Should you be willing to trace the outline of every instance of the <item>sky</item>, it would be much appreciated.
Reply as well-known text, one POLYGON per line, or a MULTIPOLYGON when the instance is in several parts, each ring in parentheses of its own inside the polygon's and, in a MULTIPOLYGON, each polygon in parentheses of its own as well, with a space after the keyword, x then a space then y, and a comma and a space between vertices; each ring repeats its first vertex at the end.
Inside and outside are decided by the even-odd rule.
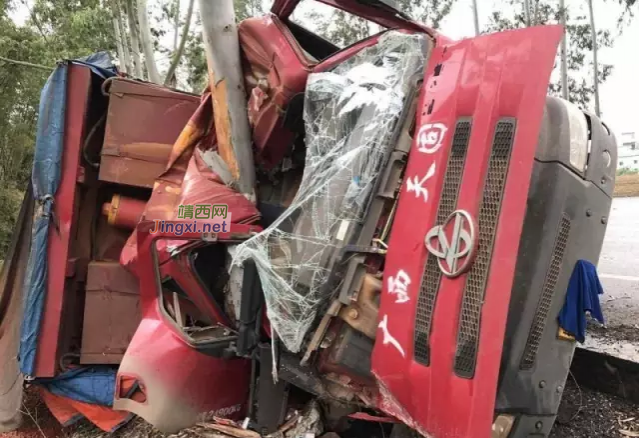
MULTIPOLYGON (((614 47, 600 50, 599 55, 599 62, 614 65, 613 73, 600 87, 600 103, 602 119, 615 132, 618 142, 622 132, 631 131, 639 133, 639 15, 630 25, 625 27, 622 34, 616 37, 614 47)), ((472 9, 472 0, 457 0, 450 15, 445 18, 441 25, 441 32, 450 37, 458 39, 474 36, 472 9)), ((593 7, 596 19, 596 25, 600 28, 616 29, 613 34, 617 34, 616 26, 617 20, 622 11, 615 1, 593 0, 593 7)), ((503 2, 496 0, 477 0, 479 13, 480 28, 487 26, 490 12, 498 8, 503 2)), ((566 4, 572 8, 587 8, 586 0, 567 0, 566 4)))

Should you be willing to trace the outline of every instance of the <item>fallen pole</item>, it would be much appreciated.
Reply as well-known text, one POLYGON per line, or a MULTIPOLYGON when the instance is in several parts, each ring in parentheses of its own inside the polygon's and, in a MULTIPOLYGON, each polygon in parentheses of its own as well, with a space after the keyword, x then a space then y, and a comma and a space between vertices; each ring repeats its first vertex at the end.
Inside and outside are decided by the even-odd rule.
POLYGON ((252 149, 252 141, 248 118, 247 107, 240 56, 239 39, 232 0, 200 0, 200 13, 203 29, 203 36, 208 66, 209 80, 213 103, 215 125, 219 155, 227 166, 234 180, 233 185, 250 200, 255 200, 254 190, 255 174, 252 149))

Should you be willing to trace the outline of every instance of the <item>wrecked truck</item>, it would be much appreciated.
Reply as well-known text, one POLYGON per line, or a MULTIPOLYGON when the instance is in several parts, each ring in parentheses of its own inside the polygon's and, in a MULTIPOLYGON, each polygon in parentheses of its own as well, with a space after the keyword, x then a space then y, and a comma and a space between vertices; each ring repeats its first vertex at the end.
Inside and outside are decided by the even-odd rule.
POLYGON ((546 93, 562 29, 556 26, 534 27, 453 41, 376 0, 319 0, 324 4, 373 22, 383 30, 347 47, 340 47, 299 25, 292 17, 301 0, 276 0, 269 14, 240 22, 238 31, 255 165, 255 199, 240 192, 232 181, 239 164, 219 138, 227 126, 216 117, 210 89, 198 96, 123 77, 100 59, 61 62, 43 89, 33 173, 3 270, 0 306, 0 427, 17 427, 24 383, 40 387, 51 410, 65 401, 107 431, 136 414, 166 433, 219 417, 240 420, 260 434, 272 434, 311 402, 321 414, 323 430, 341 433, 351 420, 379 422, 395 436, 492 438, 549 436, 575 349, 575 337, 557 322, 571 275, 578 260, 598 261, 610 207, 617 159, 614 135, 598 117, 546 93), (160 230, 157 223, 180 224, 180 206, 226 205, 231 218, 229 228, 219 232, 160 230), (104 407, 116 416, 105 420, 85 405, 104 407))

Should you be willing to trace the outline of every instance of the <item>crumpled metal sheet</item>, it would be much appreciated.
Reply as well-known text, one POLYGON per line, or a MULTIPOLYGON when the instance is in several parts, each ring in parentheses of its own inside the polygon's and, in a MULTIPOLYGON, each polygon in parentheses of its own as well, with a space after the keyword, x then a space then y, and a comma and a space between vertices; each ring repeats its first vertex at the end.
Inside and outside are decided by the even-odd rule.
MULTIPOLYGON (((232 223, 254 223, 259 217, 259 213, 253 203, 233 188, 227 185, 224 179, 223 169, 212 169, 210 157, 218 154, 212 112, 211 96, 207 92, 203 97, 200 105, 184 128, 173 146, 165 172, 156 179, 151 197, 146 206, 143 217, 147 220, 177 220, 178 205, 183 204, 227 204, 232 214, 232 223)), ((134 229, 120 257, 120 264, 135 273, 137 260, 137 234, 134 229)), ((168 245, 181 245, 179 239, 175 241, 158 241, 158 249, 162 250, 168 245)))
POLYGON ((405 105, 410 79, 424 70, 425 36, 392 31, 381 37, 377 44, 361 51, 329 72, 310 74, 306 88, 304 111, 307 153, 303 178, 296 196, 289 208, 268 228, 253 238, 238 246, 235 265, 252 258, 257 265, 267 304, 269 320, 285 345, 292 352, 300 351, 305 336, 320 309, 326 305, 334 286, 329 281, 336 255, 346 242, 349 225, 360 221, 365 213, 378 176, 383 169, 393 145, 393 136, 405 105))

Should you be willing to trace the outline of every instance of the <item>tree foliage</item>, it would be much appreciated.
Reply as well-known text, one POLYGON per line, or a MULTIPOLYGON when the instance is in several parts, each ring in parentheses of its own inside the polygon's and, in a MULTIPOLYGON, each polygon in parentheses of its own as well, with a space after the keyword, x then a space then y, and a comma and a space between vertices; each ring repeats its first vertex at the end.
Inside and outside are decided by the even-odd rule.
MULTIPOLYGON (((186 73, 186 83, 193 92, 199 93, 205 88, 208 82, 207 71, 207 64, 201 30, 201 22, 198 15, 195 19, 194 31, 187 38, 183 56, 186 73)), ((234 0, 234 6, 237 23, 247 18, 262 15, 268 11, 263 0, 234 0)))
MULTIPOLYGON (((346 46, 351 44, 381 30, 381 28, 361 18, 310 0, 303 0, 297 9, 303 9, 304 4, 312 3, 314 7, 300 14, 296 12, 293 18, 303 26, 334 43, 341 46, 346 46), (327 14, 317 11, 323 7, 331 12, 327 14)), ((397 0, 397 8, 417 21, 424 22, 434 28, 438 28, 440 23, 450 12, 455 0, 397 0)), ((195 31, 187 41, 184 56, 184 63, 186 67, 187 84, 195 92, 201 91, 207 83, 207 69, 201 34, 195 31)), ((268 11, 266 5, 270 2, 263 0, 235 0, 234 4, 236 16, 238 22, 250 17, 259 16, 268 11)), ((197 22, 195 28, 201 28, 197 22)))
MULTIPOLYGON (((110 11, 106 11, 99 0, 37 0, 33 1, 19 0, 10 1, 0 0, 0 57, 48 66, 53 70, 56 60, 82 57, 101 50, 115 50, 110 11), (18 11, 28 14, 24 24, 17 24, 11 17, 18 11)), ((19 208, 22 193, 30 177, 35 139, 35 133, 40 92, 49 74, 46 70, 31 67, 0 60, 0 260, 4 257, 19 208)))
POLYGON ((262 0, 235 0, 234 5, 236 16, 238 22, 248 18, 263 15, 266 11, 262 0))
POLYGON ((639 0, 605 0, 607 1, 611 1, 618 4, 624 8, 622 13, 618 20, 618 24, 621 29, 624 23, 628 23, 634 18, 634 14, 639 11, 639 0))
POLYGON ((365 38, 379 31, 379 27, 359 17, 352 15, 340 10, 334 10, 328 15, 324 15, 316 11, 312 11, 299 18, 300 23, 327 40, 341 47, 345 47, 365 38))
POLYGON ((207 86, 207 62, 201 33, 199 32, 190 36, 187 42, 184 56, 187 67, 187 83, 193 92, 200 92, 207 86))
MULTIPOLYGON (((591 29, 588 18, 583 11, 572 11, 568 9, 566 14, 568 81, 568 92, 569 100, 584 108, 590 107, 594 92, 593 70, 591 29)), ((522 28, 526 26, 525 14, 520 1, 516 0, 510 0, 511 12, 493 11, 487 31, 499 31, 510 29, 522 28)), ((540 0, 534 3, 534 8, 531 14, 532 23, 539 25, 560 23, 561 13, 557 2, 553 1, 540 0)), ((610 29, 600 29, 597 33, 598 47, 612 47, 614 41, 610 29)), ((612 74, 613 66, 609 64, 599 64, 598 73, 599 84, 603 83, 612 74)), ((549 87, 550 94, 561 96, 561 84, 557 76, 552 81, 549 87)), ((556 65, 557 70, 559 65, 559 56, 556 65)))
MULTIPOLYGON (((31 9, 30 20, 24 25, 32 29, 36 28, 46 44, 46 48, 38 55, 47 61, 39 63, 50 64, 57 60, 84 56, 102 50, 115 50, 115 44, 112 27, 111 17, 108 11, 103 8, 99 0, 36 0, 34 5, 31 9)), ((27 5, 26 0, 19 0, 20 4, 27 5)))
POLYGON ((415 20, 426 24, 434 29, 438 29, 442 20, 450 13, 455 0, 427 0, 423 1, 417 0, 397 0, 397 9, 406 14, 415 20))
MULTIPOLYGON (((315 8, 297 16, 296 19, 304 26, 339 46, 347 46, 380 31, 381 27, 362 18, 334 8, 328 14, 320 12, 318 5, 315 8)), ((433 28, 437 29, 442 21, 451 11, 455 0, 398 0, 395 8, 415 20, 426 24, 433 28)))

